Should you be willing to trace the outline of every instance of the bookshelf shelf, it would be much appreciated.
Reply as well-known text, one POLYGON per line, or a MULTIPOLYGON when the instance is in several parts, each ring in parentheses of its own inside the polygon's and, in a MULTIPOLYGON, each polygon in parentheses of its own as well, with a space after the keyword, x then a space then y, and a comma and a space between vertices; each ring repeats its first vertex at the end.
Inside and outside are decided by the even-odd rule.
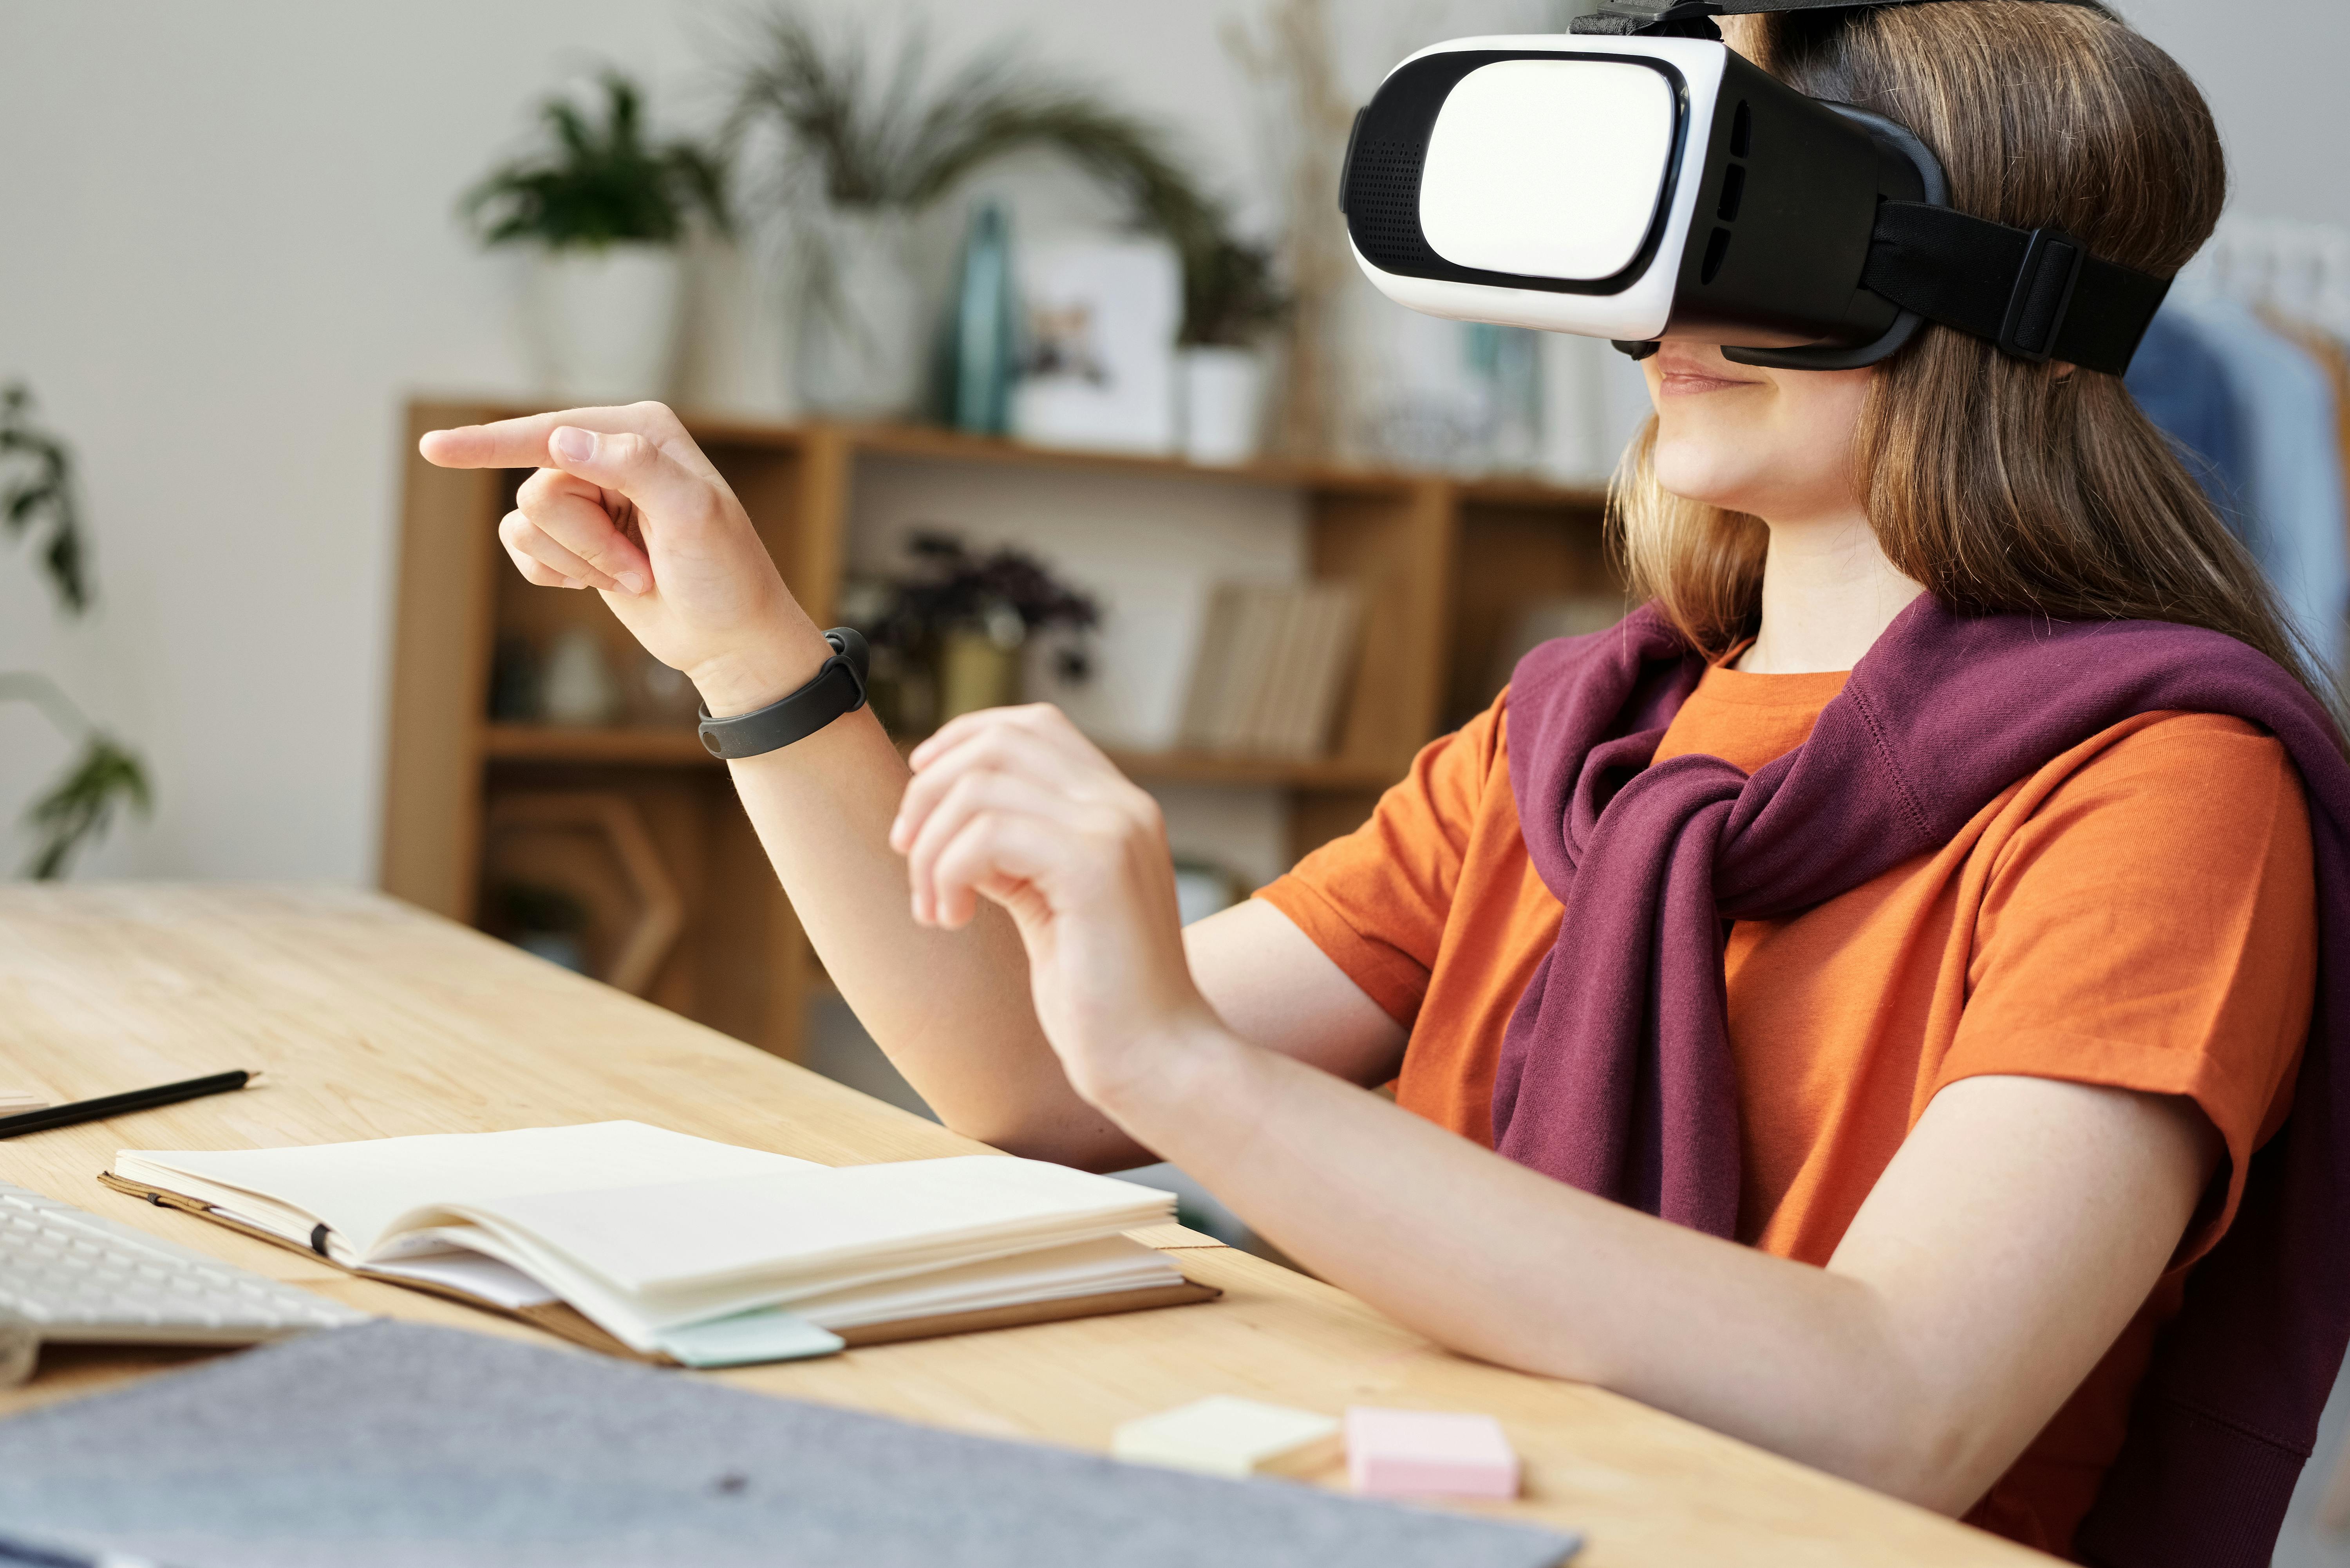
POLYGON ((484 754, 492 760, 619 763, 657 766, 719 766, 718 760, 711 756, 692 730, 652 727, 587 728, 492 722, 484 728, 484 754))
MULTIPOLYGON (((654 727, 596 728, 494 722, 484 727, 484 755, 492 761, 603 763, 656 767, 719 767, 692 731, 654 727)), ((1385 762, 1361 762, 1340 758, 1299 759, 1190 751, 1159 752, 1110 749, 1107 754, 1128 777, 1157 782, 1265 785, 1297 788, 1382 789, 1396 777, 1385 762)))
MULTIPOLYGON (((863 463, 983 464, 1018 473, 1085 473, 1285 491, 1300 499, 1308 577, 1353 585, 1366 626, 1330 756, 1307 760, 1191 751, 1112 751, 1112 761, 1141 783, 1277 789, 1284 794, 1296 855, 1357 826, 1422 743, 1492 696, 1495 663, 1517 611, 1549 595, 1607 590, 1614 584, 1601 548, 1602 494, 1528 482, 1270 462, 1217 468, 1161 457, 1052 450, 928 428, 755 421, 687 414, 684 421, 738 495, 795 591, 819 626, 832 621, 847 550, 851 496, 863 463)), ((496 400, 417 400, 409 410, 380 883, 387 891, 464 922, 482 923, 487 890, 535 868, 502 863, 510 841, 485 831, 500 799, 574 789, 624 796, 633 806, 684 904, 682 929, 648 993, 653 1001, 783 1055, 797 1056, 809 1001, 830 986, 740 810, 730 778, 684 725, 582 728, 486 722, 493 649, 504 637, 542 646, 564 629, 592 628, 618 655, 634 651, 595 596, 541 593, 520 582, 494 541, 522 472, 439 471, 414 455, 423 431, 538 411, 496 400)))

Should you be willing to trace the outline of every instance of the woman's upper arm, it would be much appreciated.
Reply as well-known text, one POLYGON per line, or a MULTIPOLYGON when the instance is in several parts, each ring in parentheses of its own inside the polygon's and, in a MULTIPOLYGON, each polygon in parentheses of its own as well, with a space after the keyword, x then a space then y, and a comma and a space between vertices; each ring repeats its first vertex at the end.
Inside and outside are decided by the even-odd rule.
POLYGON ((2164 1272, 2208 1248, 2228 1221, 2247 1159, 2284 1104, 2307 1021, 2314 971, 2314 889, 2307 815, 2297 776, 2276 742, 2239 721, 2194 713, 2138 720, 2047 794, 2002 853, 1977 922, 1966 1006, 1924 1112, 1850 1226, 1829 1267, 1875 1282, 1933 1391, 1921 1406, 1948 1412, 1952 1484, 1980 1493, 2019 1455, 2115 1343, 2164 1272))
POLYGON ((1469 847, 1494 776, 1507 763, 1500 743, 1506 695, 1461 729, 1421 748, 1405 779, 1383 794, 1364 826, 1320 847, 1246 904, 1198 923, 1186 933, 1195 980, 1228 1026, 1243 1038, 1367 1086, 1393 1079, 1447 930, 1469 847))
POLYGON ((1243 1038, 1365 1085, 1383 1082, 1395 1075, 1407 1032, 1280 909, 1262 899, 1250 899, 1186 928, 1186 947, 1194 981, 1227 1027, 1243 1038))
POLYGON ((1826 1266, 1867 1288, 1897 1374, 1880 1397, 1902 1402, 1924 1426, 1918 1442, 1901 1446, 1919 1468, 1917 1476, 1877 1478, 1878 1485, 1954 1513, 1967 1509, 2003 1474, 2106 1355, 2169 1266, 2223 1148, 2211 1122, 2187 1099, 2033 1077, 1983 1075, 1953 1084, 1938 1094, 1871 1191, 1826 1266))

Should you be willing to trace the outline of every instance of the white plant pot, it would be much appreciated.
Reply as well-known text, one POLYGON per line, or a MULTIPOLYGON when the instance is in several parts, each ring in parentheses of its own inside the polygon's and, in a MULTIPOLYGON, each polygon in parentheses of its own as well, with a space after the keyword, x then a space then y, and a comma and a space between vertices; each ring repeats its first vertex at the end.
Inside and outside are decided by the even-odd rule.
POLYGON ((1196 347, 1181 350, 1178 369, 1184 454, 1192 462, 1206 464, 1240 464, 1254 459, 1259 449, 1266 372, 1263 356, 1253 350, 1224 347, 1196 347))
POLYGON ((910 262, 911 219, 895 209, 833 209, 807 219, 793 375, 799 401, 811 412, 843 420, 895 420, 910 415, 920 396, 930 348, 930 322, 910 262))
POLYGON ((602 248, 543 251, 534 255, 525 293, 524 325, 531 370, 544 389, 575 404, 615 403, 669 397, 678 348, 682 263, 674 246, 627 242, 602 248))

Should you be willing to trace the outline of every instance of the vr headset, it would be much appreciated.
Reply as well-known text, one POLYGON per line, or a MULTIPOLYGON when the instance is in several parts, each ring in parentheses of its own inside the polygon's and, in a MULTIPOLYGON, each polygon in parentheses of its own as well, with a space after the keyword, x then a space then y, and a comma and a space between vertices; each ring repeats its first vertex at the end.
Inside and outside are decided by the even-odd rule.
POLYGON ((1884 0, 1612 0, 1565 35, 1470 37, 1423 48, 1392 70, 1356 120, 1342 175, 1341 204, 1357 262, 1376 286, 1399 304, 1440 317, 1605 337, 1638 359, 1669 338, 1719 344, 1731 361, 1773 369, 1831 369, 1869 367, 1898 352, 1929 318, 1990 340, 2011 356, 2123 373, 2170 283, 2100 259, 2062 229, 2017 230, 1952 210, 1939 161, 1912 131, 1877 114, 1797 93, 1728 48, 1711 18, 1721 14, 1855 8, 1884 0))

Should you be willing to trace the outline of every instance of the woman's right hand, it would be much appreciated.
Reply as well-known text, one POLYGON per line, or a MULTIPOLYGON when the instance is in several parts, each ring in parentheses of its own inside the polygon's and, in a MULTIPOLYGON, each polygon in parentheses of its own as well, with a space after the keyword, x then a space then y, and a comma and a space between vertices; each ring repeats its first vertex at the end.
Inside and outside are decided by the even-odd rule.
POLYGON ((745 711, 775 701, 808 680, 832 650, 790 594, 736 496, 668 408, 650 401, 623 408, 581 409, 430 432, 419 443, 427 461, 451 468, 536 468, 500 527, 500 540, 526 580, 546 587, 593 587, 651 654, 692 679, 713 715, 745 711))

